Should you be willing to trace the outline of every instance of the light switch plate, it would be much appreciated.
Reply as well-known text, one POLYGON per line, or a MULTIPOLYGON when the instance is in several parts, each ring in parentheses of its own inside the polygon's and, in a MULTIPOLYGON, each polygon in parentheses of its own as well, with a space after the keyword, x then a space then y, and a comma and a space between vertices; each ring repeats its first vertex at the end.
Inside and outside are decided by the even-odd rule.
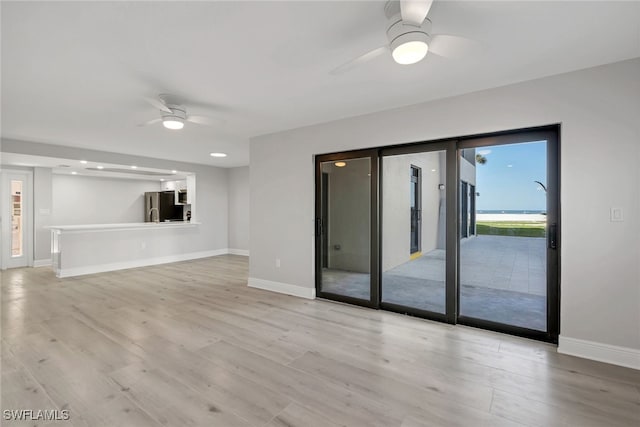
POLYGON ((40 214, 43 215, 50 215, 50 209, 48 208, 40 208, 39 211, 40 214))
POLYGON ((623 208, 619 207, 612 207, 610 211, 610 221, 613 222, 622 222, 624 219, 623 212, 623 208))

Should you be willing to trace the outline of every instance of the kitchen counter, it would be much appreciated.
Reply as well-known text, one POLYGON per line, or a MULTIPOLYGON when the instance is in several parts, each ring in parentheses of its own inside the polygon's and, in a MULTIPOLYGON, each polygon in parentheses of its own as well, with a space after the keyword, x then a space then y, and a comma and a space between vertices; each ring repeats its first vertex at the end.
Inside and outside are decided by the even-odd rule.
POLYGON ((130 230, 141 229, 156 229, 182 227, 188 227, 201 224, 197 222, 181 221, 166 221, 164 222, 152 222, 130 223, 99 224, 77 225, 72 225, 52 226, 44 227, 53 230, 58 230, 67 232, 80 231, 93 231, 116 230, 121 230, 126 229, 130 230))
POLYGON ((52 234, 52 266, 58 277, 67 277, 167 263, 220 255, 227 253, 227 249, 205 250, 194 248, 193 243, 197 238, 201 224, 196 222, 172 221, 157 223, 153 222, 48 226, 52 234))

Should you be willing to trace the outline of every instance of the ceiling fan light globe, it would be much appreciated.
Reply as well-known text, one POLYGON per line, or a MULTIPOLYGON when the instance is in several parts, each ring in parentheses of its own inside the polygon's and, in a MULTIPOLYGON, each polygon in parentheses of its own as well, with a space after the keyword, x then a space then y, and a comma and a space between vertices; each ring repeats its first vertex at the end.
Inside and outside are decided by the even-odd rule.
POLYGON ((166 119, 164 120, 163 121, 163 126, 168 129, 173 130, 179 130, 183 128, 184 127, 184 123, 182 121, 174 119, 166 119))
POLYGON ((419 62, 424 59, 428 52, 428 44, 422 40, 410 40, 398 44, 392 48, 392 57, 396 63, 404 65, 410 65, 419 62))

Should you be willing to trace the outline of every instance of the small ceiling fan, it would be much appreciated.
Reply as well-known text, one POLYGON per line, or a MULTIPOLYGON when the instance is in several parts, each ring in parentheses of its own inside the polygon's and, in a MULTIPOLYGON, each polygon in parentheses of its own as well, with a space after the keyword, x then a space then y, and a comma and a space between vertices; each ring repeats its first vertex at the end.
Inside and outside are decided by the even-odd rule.
POLYGON ((332 74, 341 74, 359 65, 389 52, 396 63, 404 65, 414 64, 424 59, 428 51, 444 57, 456 56, 454 50, 465 50, 471 46, 471 41, 461 37, 441 34, 433 35, 431 31, 431 22, 427 16, 434 0, 390 0, 385 5, 384 11, 388 21, 386 34, 388 41, 387 45, 379 47, 341 65, 330 72, 332 74))
POLYGON ((187 115, 186 107, 179 102, 176 96, 166 94, 161 94, 156 98, 144 98, 148 103, 160 111, 161 117, 149 121, 141 124, 138 126, 146 126, 161 122, 165 128, 173 130, 178 130, 183 128, 185 122, 189 122, 209 126, 213 125, 215 120, 209 117, 193 115, 187 115))

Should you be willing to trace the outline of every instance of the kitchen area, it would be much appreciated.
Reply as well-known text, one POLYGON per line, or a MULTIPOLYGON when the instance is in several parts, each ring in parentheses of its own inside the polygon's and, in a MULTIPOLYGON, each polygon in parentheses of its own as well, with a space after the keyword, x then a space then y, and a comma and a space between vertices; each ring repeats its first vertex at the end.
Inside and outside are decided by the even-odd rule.
POLYGON ((181 221, 190 222, 192 217, 192 207, 191 209, 193 189, 189 192, 187 179, 183 180, 171 181, 163 181, 161 185, 162 191, 148 192, 144 192, 145 204, 145 222, 177 222, 181 221))
MULTIPOLYGON (((12 218, 3 222, 0 269, 24 267, 39 267, 50 269, 60 278, 211 257, 229 253, 229 193, 248 194, 248 167, 234 171, 233 182, 247 181, 245 186, 228 186, 231 178, 228 169, 205 165, 127 155, 121 155, 75 148, 58 147, 47 151, 40 145, 21 142, 2 146, 2 167, 3 199, 0 203, 3 218, 12 218)), ((246 203, 233 209, 234 217, 247 212, 246 203)), ((232 248, 237 252, 247 252, 244 245, 232 248)), ((235 232, 234 238, 243 236, 235 232)), ((245 226, 239 231, 246 232, 245 226)))
MULTIPOLYGON (((51 264, 57 277, 68 277, 179 261, 212 255, 210 250, 199 252, 190 245, 198 236, 200 223, 196 214, 196 173, 168 170, 89 162, 82 161, 81 167, 53 167, 51 175, 52 208, 49 216, 50 224, 44 227, 51 235, 51 264)), ((60 162, 65 165, 71 162, 60 162)))

